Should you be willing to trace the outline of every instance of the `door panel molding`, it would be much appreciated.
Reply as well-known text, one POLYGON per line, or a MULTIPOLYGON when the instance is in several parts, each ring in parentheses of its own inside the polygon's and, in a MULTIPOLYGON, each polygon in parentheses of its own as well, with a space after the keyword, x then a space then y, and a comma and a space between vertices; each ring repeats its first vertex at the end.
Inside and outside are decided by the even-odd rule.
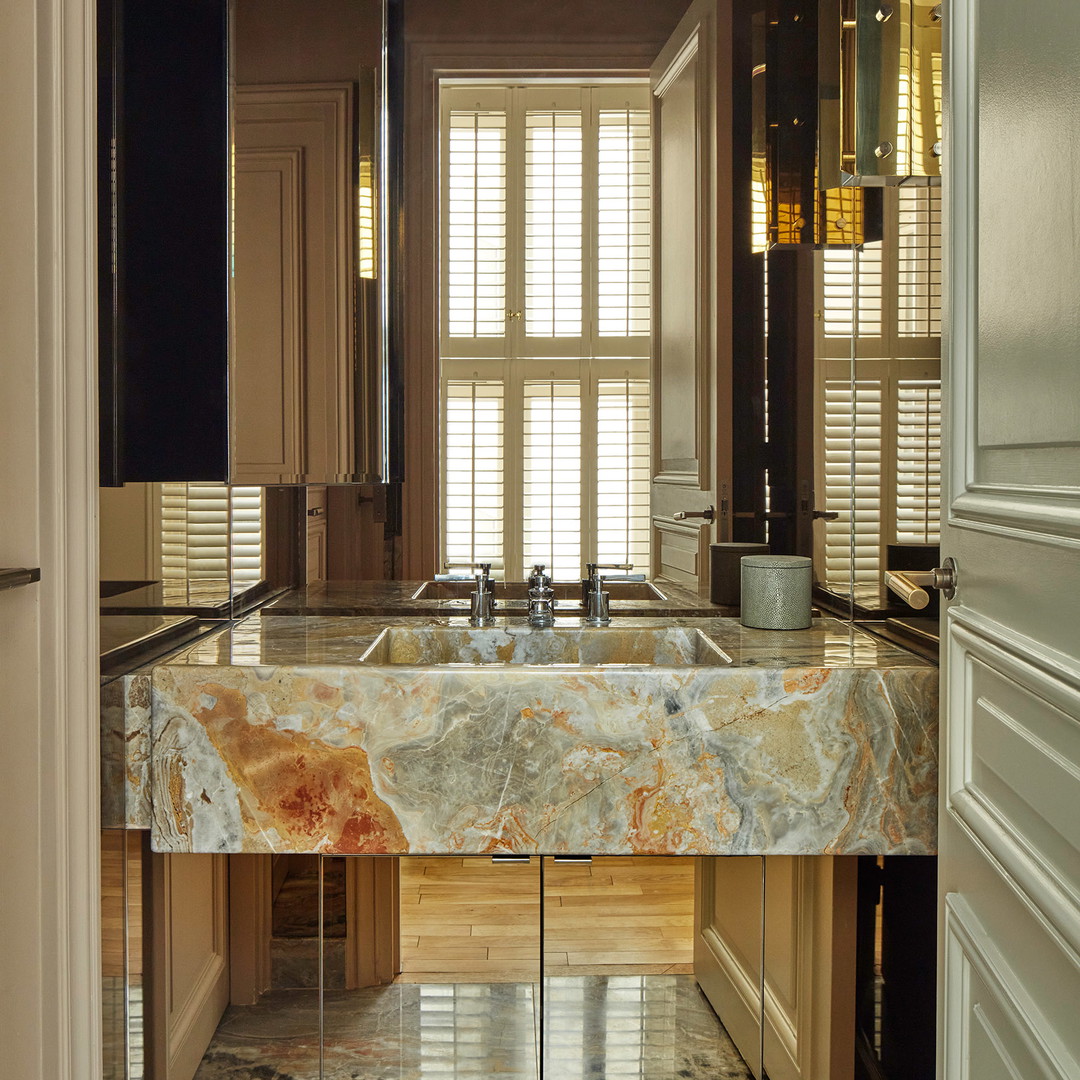
POLYGON ((982 619, 980 630, 971 626, 961 608, 950 612, 949 664, 952 671, 950 713, 954 717, 946 782, 949 812, 966 827, 1003 874, 1080 963, 1080 851, 1080 822, 1074 810, 1080 799, 1080 773, 1074 763, 1080 756, 1080 675, 1067 660, 1057 665, 1035 641, 1022 651, 1014 649, 1018 636, 1000 628, 985 635, 991 620, 982 619), (1038 775, 1038 786, 1027 787, 1025 780, 1038 775), (1014 645, 1013 651, 1000 644, 1004 638, 1014 645))
POLYGON ((952 500, 949 509, 949 523, 952 527, 975 529, 1017 539, 1044 544, 1063 545, 1072 548, 1080 547, 1080 491, 1073 493, 1069 489, 1029 487, 1025 488, 969 483, 960 495, 952 500))
POLYGON ((709 529, 695 525, 686 525, 669 517, 654 516, 652 520, 652 556, 656 579, 696 585, 707 571, 708 559, 709 529))
POLYGON ((1075 597, 1080 593, 1080 488, 1077 477, 1080 314, 1073 300, 1080 278, 1080 256, 1059 223, 1074 216, 1080 181, 1059 154, 1059 116, 1080 106, 1072 44, 1080 31, 1080 8, 1050 0, 955 0, 946 6, 945 92, 948 171, 944 185, 946 333, 942 475, 947 495, 941 548, 958 563, 960 587, 955 600, 943 603, 943 770, 939 873, 941 912, 940 1074, 944 1080, 1080 1077, 1080 1034, 1075 1011, 1080 988, 1080 832, 1074 809, 1080 784, 1080 645, 1076 631, 1075 597), (1039 166, 1021 175, 1012 164, 1015 151, 1039 166))
POLYGON ((305 368, 303 275, 304 247, 303 145, 263 151, 238 147, 235 153, 237 275, 235 279, 233 377, 235 390, 230 404, 233 427, 233 481, 244 484, 276 484, 285 476, 300 480, 305 472, 305 418, 303 405, 305 368))
POLYGON ((154 1076, 159 1080, 192 1080, 229 1000, 229 932, 228 855, 155 855, 152 862, 152 908, 151 923, 153 967, 149 1004, 154 1076))
POLYGON ((1058 1040, 1044 1038, 1045 1022, 1035 1002, 1027 997, 987 931, 963 897, 954 894, 945 898, 944 971, 944 1047, 945 1075, 951 1080, 995 1080, 999 1077, 1020 1080, 1070 1080, 1080 1074, 1080 1065, 1058 1040), (1001 1070, 992 1070, 991 1051, 998 1060, 1001 1070))

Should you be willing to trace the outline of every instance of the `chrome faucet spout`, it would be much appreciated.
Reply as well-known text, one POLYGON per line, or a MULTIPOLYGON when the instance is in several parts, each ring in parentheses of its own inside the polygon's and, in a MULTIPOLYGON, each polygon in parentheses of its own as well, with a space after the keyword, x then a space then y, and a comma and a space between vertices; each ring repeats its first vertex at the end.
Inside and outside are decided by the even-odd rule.
POLYGON ((467 564, 470 568, 477 570, 476 577, 476 588, 470 595, 470 624, 476 626, 488 625, 494 620, 496 604, 494 591, 495 583, 490 577, 491 562, 467 564))
POLYGON ((584 610, 584 620, 591 625, 606 625, 611 622, 609 593, 603 590, 603 576, 601 571, 608 570, 631 571, 634 564, 610 564, 586 563, 587 576, 582 582, 582 606, 584 610))

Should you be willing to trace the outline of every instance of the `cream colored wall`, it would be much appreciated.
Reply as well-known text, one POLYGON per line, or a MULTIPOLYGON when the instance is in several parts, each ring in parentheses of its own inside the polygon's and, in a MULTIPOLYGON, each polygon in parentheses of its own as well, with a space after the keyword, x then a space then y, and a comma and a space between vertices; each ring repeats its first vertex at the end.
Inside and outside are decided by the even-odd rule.
POLYGON ((238 0, 236 7, 236 81, 240 84, 356 81, 360 67, 376 67, 380 62, 381 39, 381 5, 379 0, 238 0))
POLYGON ((405 5, 406 35, 409 40, 480 43, 509 40, 514 41, 626 45, 651 45, 657 54, 689 6, 688 0, 651 0, 647 3, 628 3, 624 0, 527 0, 514 0, 512 5, 503 0, 412 0, 405 5))
POLYGON ((4 740, 0 761, 0 805, 5 873, 0 895, 0 1030, 4 1033, 0 1074, 25 1080, 91 1080, 101 1072, 98 851, 96 434, 94 346, 93 5, 83 0, 28 0, 4 5, 0 50, 0 165, 5 185, 0 207, 0 321, 3 341, 0 390, 0 566, 39 566, 42 582, 0 593, 0 675, 4 740))
POLYGON ((160 547, 155 542, 156 536, 155 521, 156 486, 149 484, 129 484, 119 488, 101 488, 99 492, 100 536, 99 564, 101 580, 156 580, 159 575, 160 547))

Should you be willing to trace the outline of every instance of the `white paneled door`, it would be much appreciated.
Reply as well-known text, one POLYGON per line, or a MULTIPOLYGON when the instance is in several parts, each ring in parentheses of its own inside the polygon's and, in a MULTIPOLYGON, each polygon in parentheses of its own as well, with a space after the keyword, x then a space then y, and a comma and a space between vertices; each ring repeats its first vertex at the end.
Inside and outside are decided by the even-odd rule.
POLYGON ((654 169, 654 259, 653 389, 652 576, 695 587, 706 583, 708 548, 716 528, 701 518, 677 519, 679 512, 697 513, 720 505, 731 485, 731 350, 732 208, 730 148, 731 144, 731 22, 728 7, 713 0, 694 0, 652 66, 654 169))
POLYGON ((958 563, 958 591, 943 613, 944 705, 940 880, 942 903, 941 1075, 947 1080, 1080 1078, 1080 462, 1080 155, 1078 151, 1080 6, 1070 0, 956 0, 946 9, 950 97, 945 174, 948 302, 945 477, 947 488, 941 551, 958 563))

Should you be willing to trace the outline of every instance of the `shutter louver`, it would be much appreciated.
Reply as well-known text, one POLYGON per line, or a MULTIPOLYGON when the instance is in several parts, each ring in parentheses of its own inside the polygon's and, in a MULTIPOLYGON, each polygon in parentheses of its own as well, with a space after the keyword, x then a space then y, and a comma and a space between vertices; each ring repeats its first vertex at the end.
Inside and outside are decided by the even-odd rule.
POLYGON ((229 487, 230 509, 230 561, 233 584, 251 585, 263 580, 263 493, 261 487, 229 487))
POLYGON ((506 112, 454 110, 450 113, 446 212, 446 327, 451 337, 503 337, 506 329, 506 112))
POLYGON ((235 584, 250 585, 262 580, 262 489, 258 487, 232 487, 216 484, 164 483, 161 489, 161 565, 163 579, 231 580, 235 584))
POLYGON ((648 380, 627 378, 622 380, 600 380, 597 389, 597 446, 596 555, 599 562, 630 563, 636 568, 648 568, 649 562, 651 518, 650 511, 650 408, 648 380))
POLYGON ((599 336, 647 336, 650 332, 651 172, 649 115, 646 110, 600 110, 598 126, 597 275, 597 321, 599 336))
POLYGON ((941 395, 940 380, 899 380, 897 394, 896 525, 896 543, 939 543, 940 487, 941 395))
POLYGON ((525 130, 525 332, 528 337, 558 338, 582 336, 583 293, 582 119, 580 110, 527 111, 525 130))
POLYGON ((445 437, 444 507, 445 557, 448 563, 461 566, 489 560, 499 577, 504 567, 503 549, 504 507, 504 390, 501 382, 453 380, 446 382, 444 427, 445 437))
POLYGON ((582 479, 582 422, 580 381, 526 381, 524 390, 523 537, 523 570, 526 574, 534 563, 544 563, 554 579, 579 579, 581 572, 582 479))
POLYGON ((941 193, 939 187, 901 188, 898 193, 899 205, 897 332, 900 337, 937 337, 941 332, 942 263, 941 258, 941 193))
POLYGON ((883 269, 881 243, 875 242, 854 250, 834 248, 824 249, 821 253, 823 269, 823 315, 825 336, 843 338, 878 338, 882 336, 883 269))
POLYGON ((878 380, 859 380, 854 385, 854 394, 850 380, 826 379, 825 385, 824 431, 825 435, 825 510, 840 514, 835 521, 826 521, 825 558, 825 582, 845 593, 850 582, 878 583, 881 569, 882 387, 878 380))

